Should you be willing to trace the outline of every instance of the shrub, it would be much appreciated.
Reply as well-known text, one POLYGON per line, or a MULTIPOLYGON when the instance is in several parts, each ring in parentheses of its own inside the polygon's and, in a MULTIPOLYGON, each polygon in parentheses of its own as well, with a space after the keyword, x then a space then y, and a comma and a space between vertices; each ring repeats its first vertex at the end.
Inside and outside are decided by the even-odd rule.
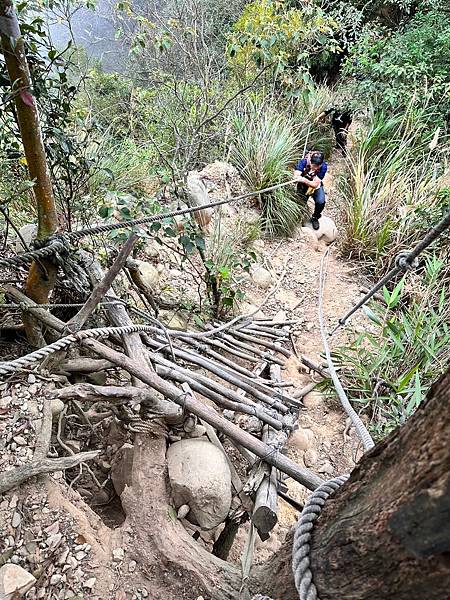
MULTIPOLYGON (((236 136, 231 154, 231 160, 239 169, 242 176, 252 190, 263 189, 288 180, 292 177, 292 164, 298 153, 299 139, 295 132, 291 121, 286 117, 270 109, 263 109, 255 105, 250 105, 242 112, 235 115, 234 122, 236 136)), ((296 194, 293 187, 278 188, 273 192, 262 194, 259 198, 262 214, 262 226, 268 235, 289 235, 297 225, 302 214, 302 209, 296 201, 296 194)))
POLYGON ((338 348, 334 353, 338 363, 343 367, 342 374, 349 397, 372 414, 374 431, 378 436, 386 434, 412 414, 425 396, 431 384, 444 372, 450 358, 450 330, 449 326, 450 310, 447 299, 449 288, 449 280, 446 274, 445 262, 434 255, 427 259, 423 271, 409 285, 404 276, 391 292, 383 289, 385 304, 374 302, 365 312, 377 328, 372 333, 366 332, 356 338, 350 346, 338 348))

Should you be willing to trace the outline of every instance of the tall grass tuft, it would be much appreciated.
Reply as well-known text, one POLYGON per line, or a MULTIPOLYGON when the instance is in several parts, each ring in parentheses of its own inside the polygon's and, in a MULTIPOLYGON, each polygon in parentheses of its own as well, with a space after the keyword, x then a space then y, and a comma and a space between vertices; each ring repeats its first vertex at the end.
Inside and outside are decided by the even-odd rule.
MULTIPOLYGON (((234 115, 234 125, 236 133, 235 141, 231 153, 231 159, 240 171, 242 176, 252 190, 262 189, 289 180, 292 175, 292 165, 298 153, 299 140, 289 119, 269 108, 265 109, 254 105, 248 105, 234 115)), ((292 233, 304 213, 304 209, 297 203, 294 186, 279 189, 271 193, 263 194, 259 199, 262 212, 262 227, 269 236, 283 235, 287 236, 292 233)))
POLYGON ((450 357, 450 307, 448 303, 448 294, 450 290, 450 281, 446 273, 446 262, 434 255, 426 260, 422 273, 411 280, 403 277, 392 291, 383 290, 384 303, 374 302, 365 311, 370 320, 375 324, 375 331, 359 335, 350 346, 336 349, 334 354, 337 361, 342 367, 341 373, 350 398, 356 403, 369 409, 375 434, 382 436, 407 419, 422 401, 431 385, 446 370, 450 357))
POLYGON ((366 126, 359 129, 355 145, 348 157, 348 172, 338 179, 343 211, 343 233, 341 239, 341 248, 345 255, 363 260, 378 275, 384 273, 399 250, 417 241, 431 225, 437 221, 445 208, 446 202, 441 192, 448 170, 447 158, 448 144, 444 136, 430 128, 430 115, 427 107, 419 108, 410 106, 406 112, 389 116, 382 112, 373 113, 366 126))

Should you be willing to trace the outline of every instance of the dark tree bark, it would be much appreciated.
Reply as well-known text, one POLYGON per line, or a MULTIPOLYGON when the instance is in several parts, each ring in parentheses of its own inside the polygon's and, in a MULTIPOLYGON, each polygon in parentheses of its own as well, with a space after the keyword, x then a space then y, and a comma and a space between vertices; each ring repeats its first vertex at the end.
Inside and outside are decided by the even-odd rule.
POLYGON ((321 600, 344 598, 348 600, 378 600, 382 599, 409 600, 443 600, 450 597, 450 374, 449 370, 433 387, 427 398, 408 422, 371 451, 354 471, 349 481, 327 502, 314 530, 311 558, 313 575, 321 600))

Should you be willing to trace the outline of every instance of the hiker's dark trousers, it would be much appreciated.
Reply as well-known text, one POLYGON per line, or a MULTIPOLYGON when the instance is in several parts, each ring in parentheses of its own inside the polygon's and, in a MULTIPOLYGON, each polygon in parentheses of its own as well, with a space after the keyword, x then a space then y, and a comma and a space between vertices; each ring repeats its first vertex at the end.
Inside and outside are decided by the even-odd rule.
POLYGON ((315 209, 312 217, 318 219, 319 219, 324 209, 325 205, 325 201, 326 199, 323 184, 318 188, 314 191, 313 197, 315 204, 315 209))

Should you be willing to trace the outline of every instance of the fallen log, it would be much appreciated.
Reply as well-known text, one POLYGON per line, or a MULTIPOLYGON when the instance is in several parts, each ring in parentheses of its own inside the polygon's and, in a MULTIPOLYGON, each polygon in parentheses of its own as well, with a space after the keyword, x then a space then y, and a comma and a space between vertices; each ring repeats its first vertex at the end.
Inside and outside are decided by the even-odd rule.
POLYGON ((326 379, 330 378, 330 375, 328 370, 323 368, 318 364, 313 361, 306 356, 305 355, 301 355, 300 359, 303 364, 304 365, 309 369, 314 371, 321 375, 324 379, 326 379))
POLYGON ((280 345, 267 341, 258 336, 248 335, 239 331, 235 331, 231 330, 230 335, 237 338, 242 340, 251 342, 267 348, 275 352, 279 352, 288 358, 293 354, 290 351, 280 345))
POLYGON ((220 394, 206 387, 188 375, 188 374, 172 368, 158 365, 156 369, 157 374, 180 383, 188 383, 194 391, 211 400, 218 406, 224 409, 231 410, 252 416, 255 416, 263 422, 271 425, 274 429, 281 430, 283 426, 282 421, 266 413, 263 408, 255 404, 246 404, 242 402, 227 400, 220 394))
POLYGON ((253 346, 235 338, 228 334, 220 333, 219 336, 230 345, 233 347, 238 347, 251 352, 257 356, 264 359, 269 359, 273 362, 280 365, 280 366, 284 366, 285 362, 277 357, 269 354, 268 352, 265 352, 253 346))
POLYGON ((97 359, 85 357, 79 357, 72 359, 66 359, 60 362, 57 369, 66 373, 76 373, 87 374, 109 369, 116 366, 108 361, 101 359, 97 359))
MULTIPOLYGON (((213 391, 219 391, 225 397, 235 402, 242 401, 236 391, 226 387, 216 381, 211 380, 200 373, 191 371, 165 358, 158 354, 154 354, 151 359, 159 365, 167 367, 185 375, 197 381, 213 391)), ((290 410, 287 406, 272 397, 262 394, 257 394, 257 391, 251 390, 255 392, 253 395, 263 402, 267 406, 283 414, 287 414, 290 410)), ((234 384, 241 389, 247 391, 249 386, 236 378, 234 384)), ((246 404, 253 406, 257 404, 253 401, 247 400, 246 404)))
POLYGON ((274 453, 273 449, 227 420, 222 417, 212 408, 203 404, 188 394, 180 392, 178 388, 166 381, 150 370, 143 368, 142 364, 106 346, 95 340, 82 340, 82 345, 92 349, 104 358, 113 362, 168 398, 205 421, 261 458, 309 489, 313 490, 323 483, 322 479, 307 469, 303 469, 287 457, 279 453, 274 453))
POLYGON ((85 303, 75 316, 66 323, 66 331, 69 333, 75 333, 81 329, 98 304, 109 290, 114 280, 122 269, 138 238, 137 234, 132 234, 125 243, 121 249, 117 257, 108 271, 94 287, 89 297, 85 303))

